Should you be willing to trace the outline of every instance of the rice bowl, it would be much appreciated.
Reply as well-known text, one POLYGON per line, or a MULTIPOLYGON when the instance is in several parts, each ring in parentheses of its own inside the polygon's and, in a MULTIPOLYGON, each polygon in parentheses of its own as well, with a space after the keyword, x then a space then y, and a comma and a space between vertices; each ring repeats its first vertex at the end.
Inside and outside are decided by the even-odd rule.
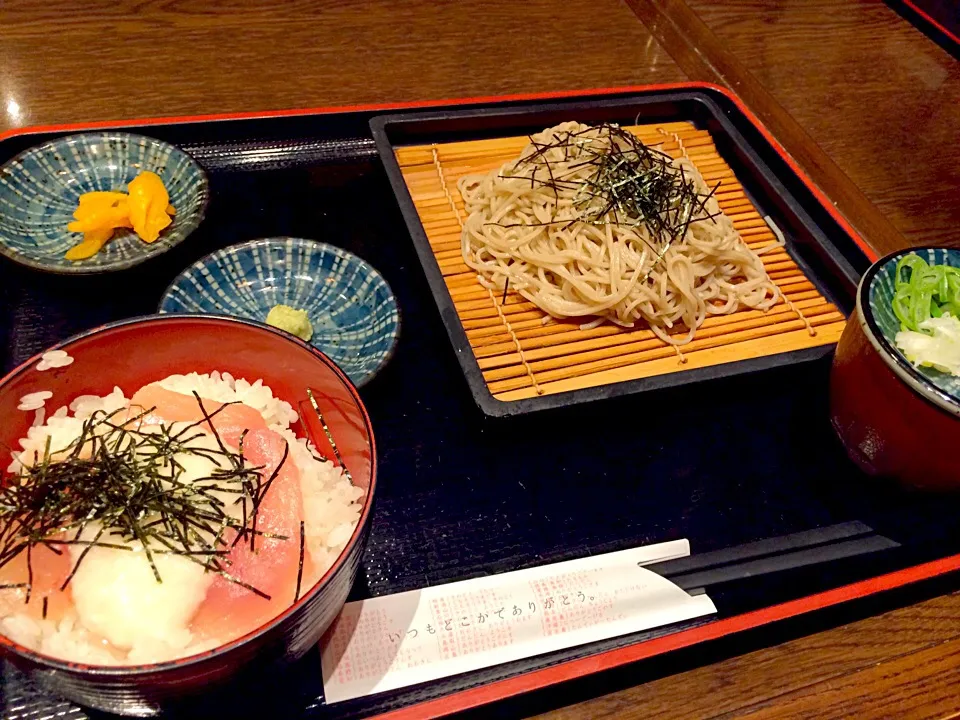
MULTIPOLYGON (((0 607, 0 633, 33 650, 65 660, 100 665, 144 664, 163 662, 209 650, 242 635, 251 628, 238 627, 232 632, 197 640, 197 631, 188 627, 182 614, 172 617, 163 610, 182 605, 199 607, 204 593, 208 572, 194 564, 166 568, 176 576, 177 586, 163 593, 161 607, 144 607, 142 595, 150 593, 155 582, 148 574, 141 541, 132 541, 137 556, 107 547, 90 547, 81 568, 77 550, 70 548, 76 566, 69 589, 75 601, 57 618, 22 612, 29 604, 50 603, 35 592, 27 603, 31 588, 22 586, 25 579, 0 567, 0 589, 0 607)), ((353 486, 342 470, 327 459, 319 459, 317 449, 290 429, 299 417, 290 404, 277 398, 261 380, 234 379, 229 373, 214 372, 207 374, 170 375, 153 385, 189 398, 193 392, 204 401, 241 403, 258 411, 269 429, 285 439, 298 472, 305 527, 305 547, 311 561, 309 573, 301 579, 306 588, 312 585, 328 570, 347 543, 360 517, 362 490, 353 486)), ((130 401, 118 386, 106 396, 81 396, 56 410, 44 424, 31 426, 6 471, 16 476, 46 453, 54 458, 79 440, 86 420, 99 417, 115 417, 130 409, 130 401)), ((199 426, 197 442, 209 439, 199 426)), ((175 558, 165 558, 169 567, 175 558)))
MULTIPOLYGON (((74 603, 55 617, 52 597, 47 618, 36 615, 36 597, 23 609, 24 587, 0 590, 0 648, 9 652, 12 661, 51 689, 82 704, 124 714, 153 715, 174 700, 201 692, 231 677, 256 658, 259 666, 295 659, 312 648, 343 605, 358 567, 367 530, 376 466, 372 432, 356 390, 325 356, 259 324, 229 318, 198 316, 157 316, 111 325, 74 338, 60 347, 76 359, 72 365, 38 372, 36 357, 0 381, 0 412, 7 420, 0 441, 18 449, 7 470, 20 474, 46 452, 56 454, 58 446, 76 443, 78 426, 114 412, 128 412, 137 392, 146 386, 186 398, 187 390, 222 410, 224 418, 236 408, 253 411, 264 437, 276 435, 289 458, 303 512, 299 543, 294 531, 283 535, 255 529, 258 561, 262 547, 290 539, 287 556, 299 545, 301 558, 296 590, 281 583, 283 604, 274 617, 225 624, 216 634, 194 627, 203 610, 185 624, 183 617, 124 618, 121 605, 110 608, 108 627, 91 614, 90 607, 104 609, 111 598, 95 589, 104 585, 103 561, 113 556, 135 556, 118 548, 93 547, 71 581, 74 603), (322 422, 304 411, 304 390, 313 388, 337 447, 323 442, 322 422), (15 410, 22 397, 48 389, 54 395, 36 412, 15 410), (83 572, 100 578, 84 587, 83 572), (157 632, 141 632, 138 627, 156 625, 157 632)), ((203 589, 170 574, 170 586, 178 586, 181 599, 169 606, 195 604, 203 589)), ((238 599, 227 592, 205 617, 237 615, 238 599)), ((235 547, 244 547, 246 539, 220 551, 234 575, 235 547)), ((266 497, 283 495, 285 469, 266 497)), ((247 436, 251 453, 257 452, 257 436, 247 436)), ((164 575, 172 572, 165 559, 156 564, 164 575)), ((63 555, 78 556, 76 546, 63 555)))

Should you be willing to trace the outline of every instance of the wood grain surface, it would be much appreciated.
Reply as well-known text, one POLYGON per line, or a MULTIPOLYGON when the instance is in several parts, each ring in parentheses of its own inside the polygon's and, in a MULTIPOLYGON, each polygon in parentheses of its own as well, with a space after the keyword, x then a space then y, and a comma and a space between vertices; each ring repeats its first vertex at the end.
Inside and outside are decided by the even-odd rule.
MULTIPOLYGON (((725 84, 738 92, 874 247, 883 252, 909 243, 960 243, 960 64, 878 0, 725 0, 524 0, 441 0, 293 0, 284 4, 238 0, 84 0, 1 0, 0 5, 0 131, 26 125, 572 89, 702 79, 725 84)), ((948 718, 960 715, 960 594, 946 596, 638 685, 553 711, 549 718, 890 717, 948 718)))
POLYGON ((774 3, 761 0, 729 0, 719 4, 710 0, 630 0, 636 12, 663 35, 665 26, 698 51, 692 61, 682 41, 665 45, 689 75, 711 76, 735 88, 766 122, 872 244, 883 253, 908 244, 960 244, 960 204, 955 200, 960 182, 960 145, 960 63, 880 1, 792 0, 774 3), (881 212, 888 224, 885 228, 868 204, 881 212), (850 179, 862 197, 843 181, 850 179))
POLYGON ((951 594, 788 642, 633 687, 536 716, 542 720, 664 718, 680 720, 787 718, 954 718, 960 713, 960 594, 951 594))
POLYGON ((47 0, 2 0, 0 14, 0 131, 11 126, 205 113, 245 111, 571 89, 685 80, 685 76, 627 7, 614 0, 459 1, 385 0, 291 0, 280 5, 263 0, 210 2, 183 0, 47 0), (19 113, 4 112, 12 99, 19 107, 19 113))

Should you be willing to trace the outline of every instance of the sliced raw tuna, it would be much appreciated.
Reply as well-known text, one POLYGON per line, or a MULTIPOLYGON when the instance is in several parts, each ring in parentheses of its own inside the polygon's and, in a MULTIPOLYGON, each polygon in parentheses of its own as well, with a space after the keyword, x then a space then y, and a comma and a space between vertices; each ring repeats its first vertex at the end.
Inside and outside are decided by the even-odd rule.
MULTIPOLYGON (((202 604, 191 622, 191 628, 197 637, 223 642, 255 630, 275 617, 292 604, 295 596, 300 554, 300 523, 304 516, 298 469, 292 457, 286 453, 286 440, 276 432, 269 430, 259 412, 244 404, 230 405, 213 415, 223 404, 204 399, 203 405, 224 444, 237 448, 243 434, 243 456, 252 467, 260 467, 264 483, 276 472, 259 505, 257 515, 257 531, 285 537, 284 539, 255 536, 253 550, 248 534, 233 545, 237 532, 231 530, 224 538, 232 550, 220 560, 226 572, 267 595, 267 599, 220 575, 215 577, 202 604)), ((144 423, 195 422, 204 418, 195 397, 167 390, 158 385, 148 385, 136 393, 131 401, 131 414, 154 407, 144 423)), ((305 576, 309 567, 305 556, 305 576)))
MULTIPOLYGON (((32 585, 29 603, 17 608, 14 612, 23 612, 39 620, 43 615, 43 599, 47 598, 47 619, 57 622, 72 603, 69 584, 65 591, 59 591, 72 569, 71 559, 66 546, 55 546, 60 554, 43 545, 36 545, 31 549, 32 585)), ((22 551, 0 569, 0 586, 11 584, 27 583, 29 577, 26 551, 22 551)))
MULTIPOLYGON (((270 596, 269 600, 221 576, 216 577, 191 625, 195 633, 204 637, 225 641, 254 630, 274 618, 293 603, 299 566, 300 546, 300 523, 303 517, 303 507, 297 467, 289 454, 281 465, 287 442, 279 434, 267 429, 248 431, 244 441, 244 457, 255 466, 265 466, 262 471, 265 483, 279 466, 279 470, 264 494, 257 513, 257 530, 287 538, 279 539, 256 536, 252 551, 249 534, 234 545, 224 564, 228 573, 270 596)), ((232 543, 237 533, 233 533, 225 538, 232 543)))
MULTIPOLYGON (((166 423, 179 422, 196 422, 204 419, 196 397, 168 390, 157 384, 150 384, 138 390, 131 399, 129 417, 138 417, 141 413, 153 409, 141 419, 144 424, 155 424, 162 420, 166 423)), ((220 410, 224 403, 202 398, 204 411, 211 417, 214 426, 221 435, 229 434, 237 438, 242 430, 266 429, 266 424, 262 416, 256 409, 244 404, 232 404, 220 410)), ((203 423, 201 429, 209 430, 209 423, 203 423)))

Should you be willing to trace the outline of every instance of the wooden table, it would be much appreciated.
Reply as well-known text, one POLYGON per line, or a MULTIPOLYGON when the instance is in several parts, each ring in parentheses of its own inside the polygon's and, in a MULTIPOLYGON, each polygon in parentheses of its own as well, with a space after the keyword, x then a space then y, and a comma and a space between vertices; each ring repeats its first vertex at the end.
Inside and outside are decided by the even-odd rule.
MULTIPOLYGON (((722 3, 705 0, 502 0, 474 1, 376 0, 352 3, 333 0, 292 0, 287 3, 90 0, 86 2, 6 0, 0 4, 0 131, 26 125, 605 87, 696 79, 724 84, 738 92, 879 253, 914 243, 960 243, 960 64, 882 3, 869 0, 734 0, 722 3)), ((712 650, 660 665, 662 677, 629 676, 609 693, 550 711, 546 717, 957 717, 960 713, 960 594, 940 594, 930 600, 804 636, 812 627, 794 627, 788 640, 774 630, 720 651, 721 658, 752 646, 760 649, 719 661, 712 650)), ((547 707, 565 701, 552 694, 538 701, 547 707)))

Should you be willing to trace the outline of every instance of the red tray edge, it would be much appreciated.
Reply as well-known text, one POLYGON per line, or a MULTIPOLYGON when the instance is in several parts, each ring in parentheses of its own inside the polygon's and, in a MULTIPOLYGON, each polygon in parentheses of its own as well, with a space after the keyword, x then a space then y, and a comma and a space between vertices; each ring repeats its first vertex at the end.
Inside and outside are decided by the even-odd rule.
POLYGON ((960 38, 954 33, 921 8, 914 2, 910 0, 901 0, 902 3, 922 19, 955 43, 960 45, 960 38))

